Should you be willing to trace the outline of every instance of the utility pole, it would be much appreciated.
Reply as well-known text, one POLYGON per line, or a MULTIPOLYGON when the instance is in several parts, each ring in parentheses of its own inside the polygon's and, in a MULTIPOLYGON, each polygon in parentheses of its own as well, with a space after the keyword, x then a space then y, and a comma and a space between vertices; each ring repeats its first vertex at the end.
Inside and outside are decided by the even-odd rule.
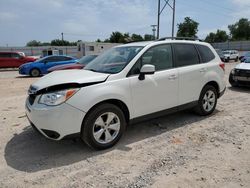
POLYGON ((175 20, 175 0, 173 0, 173 7, 172 8, 173 12, 172 25, 172 40, 174 38, 174 34, 175 20))
POLYGON ((156 30, 156 26, 158 25, 151 25, 153 34, 154 39, 153 37, 153 40, 157 39, 156 38, 155 34, 156 30))
POLYGON ((157 21, 157 39, 159 39, 159 35, 160 25, 160 0, 158 0, 158 8, 157 21))
POLYGON ((165 8, 167 5, 171 8, 173 12, 172 21, 172 39, 174 36, 174 28, 175 24, 174 26, 175 22, 175 0, 172 0, 173 4, 172 2, 172 6, 169 2, 171 0, 164 0, 165 2, 164 6, 161 9, 161 0, 158 0, 158 7, 157 22, 157 39, 159 39, 160 23, 160 16, 162 12, 165 8))
POLYGON ((62 37, 62 42, 64 39, 63 34, 64 36, 63 32, 61 33, 62 37))

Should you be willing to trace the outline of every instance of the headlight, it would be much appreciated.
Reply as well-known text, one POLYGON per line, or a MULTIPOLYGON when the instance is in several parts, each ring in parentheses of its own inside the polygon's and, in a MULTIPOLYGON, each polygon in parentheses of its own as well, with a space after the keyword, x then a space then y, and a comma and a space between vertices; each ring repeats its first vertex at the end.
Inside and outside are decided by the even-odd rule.
POLYGON ((54 106, 64 103, 66 101, 76 93, 79 89, 68 89, 66 90, 58 91, 50 93, 43 94, 40 98, 39 101, 40 104, 44 104, 50 106, 54 106))

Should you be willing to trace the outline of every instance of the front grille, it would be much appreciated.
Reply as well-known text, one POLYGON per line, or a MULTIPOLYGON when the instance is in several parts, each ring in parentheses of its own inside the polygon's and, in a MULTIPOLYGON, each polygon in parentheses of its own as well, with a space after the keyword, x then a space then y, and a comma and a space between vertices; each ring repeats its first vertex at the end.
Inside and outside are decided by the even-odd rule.
POLYGON ((36 96, 35 95, 29 95, 28 100, 31 106, 32 104, 33 106, 36 96))
POLYGON ((235 69, 235 76, 248 77, 250 77, 250 70, 249 70, 235 69))

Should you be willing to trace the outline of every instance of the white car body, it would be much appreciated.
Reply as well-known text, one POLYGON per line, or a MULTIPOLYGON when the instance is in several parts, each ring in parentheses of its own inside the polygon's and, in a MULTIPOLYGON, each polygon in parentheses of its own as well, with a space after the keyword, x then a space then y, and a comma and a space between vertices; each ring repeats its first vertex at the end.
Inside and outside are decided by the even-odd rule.
POLYGON ((246 60, 246 62, 238 64, 235 67, 231 72, 229 77, 229 81, 232 86, 250 86, 250 59, 248 60, 246 60))
POLYGON ((195 41, 165 40, 166 41, 132 43, 121 46, 143 46, 142 50, 127 64, 123 70, 115 74, 98 73, 87 70, 67 70, 54 72, 43 77, 33 84, 30 89, 30 94, 36 93, 37 95, 31 105, 28 97, 26 101, 26 110, 27 116, 30 121, 45 137, 56 140, 59 140, 69 135, 81 132, 82 123, 87 113, 95 106, 105 101, 114 100, 119 101, 125 105, 128 111, 128 116, 129 120, 135 120, 146 115, 158 112, 198 101, 201 92, 204 86, 209 83, 215 83, 218 87, 218 95, 222 94, 225 90, 225 83, 223 80, 224 72, 220 66, 221 61, 215 50, 207 43, 195 41), (167 44, 175 44, 177 43, 195 44, 207 46, 213 53, 216 58, 206 63, 202 63, 194 65, 181 67, 158 71, 151 75, 146 75, 144 80, 139 80, 137 75, 127 77, 130 70, 140 57, 150 48, 158 45, 167 44), (65 102, 56 106, 50 106, 39 103, 39 99, 43 95, 38 92, 54 86, 72 84, 78 85, 79 90, 70 98, 65 102), (49 136, 42 130, 51 130, 56 132, 60 135, 55 138, 49 136))
POLYGON ((238 60, 239 56, 239 52, 236 50, 226 50, 228 51, 223 51, 225 61, 226 60, 227 61, 232 60, 236 60, 234 61, 238 60))

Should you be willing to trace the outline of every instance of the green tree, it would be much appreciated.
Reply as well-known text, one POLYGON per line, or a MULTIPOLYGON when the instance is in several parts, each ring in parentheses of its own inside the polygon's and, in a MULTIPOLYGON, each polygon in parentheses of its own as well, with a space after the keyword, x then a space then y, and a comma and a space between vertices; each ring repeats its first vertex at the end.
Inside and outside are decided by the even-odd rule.
POLYGON ((36 40, 32 40, 30 41, 25 45, 29 47, 36 46, 41 46, 41 42, 36 40))
POLYGON ((178 26, 177 37, 192 37, 197 38, 196 33, 197 35, 198 29, 198 27, 199 23, 193 20, 189 17, 185 17, 184 20, 184 22, 177 25, 178 26))
POLYGON ((98 42, 102 42, 99 38, 95 41, 98 42))
POLYGON ((221 30, 217 30, 217 32, 215 33, 212 32, 208 34, 205 40, 205 41, 210 43, 219 42, 224 42, 228 41, 229 37, 226 32, 226 31, 221 30))
POLYGON ((230 31, 231 37, 232 35, 232 40, 250 40, 250 22, 249 20, 245 18, 241 18, 239 21, 234 24, 228 26, 228 27, 230 31))
POLYGON ((55 39, 51 41, 51 46, 70 46, 70 42, 65 40, 55 39))
POLYGON ((134 41, 143 41, 144 40, 142 36, 138 34, 132 34, 131 38, 133 42, 134 41))
POLYGON ((146 41, 150 41, 155 39, 153 35, 149 34, 145 34, 144 37, 145 42, 146 41))
POLYGON ((117 32, 112 32, 112 34, 110 36, 109 41, 112 43, 125 43, 125 39, 124 35, 120 32, 116 31, 117 32))

